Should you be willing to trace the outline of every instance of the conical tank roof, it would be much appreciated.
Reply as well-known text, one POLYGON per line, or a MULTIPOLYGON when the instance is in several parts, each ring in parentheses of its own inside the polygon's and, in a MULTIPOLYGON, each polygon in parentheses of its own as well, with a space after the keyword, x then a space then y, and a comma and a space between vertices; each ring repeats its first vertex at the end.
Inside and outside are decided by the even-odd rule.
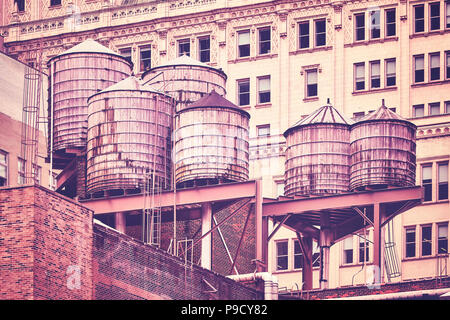
POLYGON ((104 46, 98 42, 90 38, 78 44, 58 55, 50 59, 49 61, 58 57, 65 55, 79 53, 94 53, 107 54, 117 56, 122 58, 126 60, 124 57, 112 50, 104 46))
POLYGON ((413 123, 405 119, 385 106, 384 99, 382 101, 382 105, 376 110, 370 113, 369 114, 362 118, 357 122, 354 124, 359 124, 363 122, 374 121, 384 121, 388 120, 399 121, 405 122, 411 124, 412 126, 416 126, 413 123))
POLYGON ((226 75, 223 71, 223 70, 212 67, 204 63, 192 58, 184 54, 168 62, 155 67, 145 72, 142 76, 144 78, 145 74, 153 70, 160 68, 172 67, 181 66, 197 66, 210 69, 219 72, 226 78, 228 77, 226 75))
POLYGON ((250 114, 236 105, 220 95, 213 89, 210 93, 204 96, 198 100, 190 104, 180 112, 191 109, 196 108, 204 108, 211 107, 226 108, 235 110, 240 112, 246 115, 250 118, 250 114))
POLYGON ((292 126, 284 132, 285 138, 289 133, 293 129, 309 125, 322 124, 333 124, 350 125, 354 123, 351 119, 348 119, 341 114, 338 110, 328 103, 328 104, 321 107, 309 115, 299 121, 292 126))
POLYGON ((134 76, 130 76, 130 77, 124 79, 105 89, 98 92, 91 96, 88 100, 97 95, 103 93, 117 91, 147 91, 167 95, 162 92, 148 85, 143 85, 142 81, 138 78, 134 76))

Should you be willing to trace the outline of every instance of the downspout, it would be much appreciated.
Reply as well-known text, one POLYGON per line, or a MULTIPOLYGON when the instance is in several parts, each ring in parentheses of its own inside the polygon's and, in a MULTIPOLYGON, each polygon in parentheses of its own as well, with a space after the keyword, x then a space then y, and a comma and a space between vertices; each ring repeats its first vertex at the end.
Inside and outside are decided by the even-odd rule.
POLYGON ((250 281, 254 281, 258 279, 263 280, 264 284, 264 300, 278 300, 278 280, 276 276, 271 274, 267 272, 262 272, 256 273, 236 275, 230 275, 226 277, 238 282, 250 281))

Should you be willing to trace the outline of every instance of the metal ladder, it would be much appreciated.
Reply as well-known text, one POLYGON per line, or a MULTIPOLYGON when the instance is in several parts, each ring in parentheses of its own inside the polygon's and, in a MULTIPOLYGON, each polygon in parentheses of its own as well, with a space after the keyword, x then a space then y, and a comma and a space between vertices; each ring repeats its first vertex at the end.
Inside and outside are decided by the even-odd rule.
POLYGON ((386 274, 388 278, 389 283, 393 277, 394 278, 401 276, 401 273, 398 261, 398 258, 396 249, 396 245, 394 240, 393 221, 394 220, 390 220, 387 225, 387 236, 385 240, 385 264, 386 274))

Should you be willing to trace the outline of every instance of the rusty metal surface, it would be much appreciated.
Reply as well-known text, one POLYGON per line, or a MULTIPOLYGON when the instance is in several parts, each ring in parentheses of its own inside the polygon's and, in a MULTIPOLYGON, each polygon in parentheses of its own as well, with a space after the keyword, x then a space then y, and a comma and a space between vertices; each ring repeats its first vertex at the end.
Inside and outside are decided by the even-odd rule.
POLYGON ((53 83, 50 93, 53 97, 54 116, 53 121, 54 136, 53 141, 53 150, 57 151, 69 148, 84 148, 86 145, 87 123, 87 101, 88 97, 122 80, 131 74, 131 65, 123 58, 117 55, 113 55, 108 53, 96 53, 75 52, 71 53, 66 53, 51 59, 51 63, 53 63, 53 73, 49 76, 53 78, 49 83, 53 83))
POLYGON ((150 85, 166 92, 176 99, 177 102, 176 111, 180 111, 192 103, 214 90, 223 97, 226 93, 226 75, 221 71, 210 67, 197 64, 168 64, 170 65, 160 66, 152 69, 143 74, 142 79, 150 85))
MULTIPOLYGON (((209 179, 221 181, 248 181, 249 169, 249 114, 245 111, 227 107, 214 106, 210 107, 200 103, 193 108, 187 108, 177 113, 175 124, 175 177, 177 185, 183 182, 205 179, 209 179)), ((212 93, 199 100, 211 101, 210 96, 218 93, 212 93)))
POLYGON ((368 186, 395 186, 402 187, 415 185, 416 157, 416 145, 415 141, 416 129, 415 125, 404 120, 388 119, 376 119, 372 120, 367 120, 354 124, 351 129, 351 155, 350 186, 351 190, 368 186))
POLYGON ((304 195, 322 195, 349 192, 350 145, 350 135, 349 126, 344 124, 319 124, 319 123, 300 127, 290 130, 286 138, 287 143, 285 169, 285 196, 304 195))
POLYGON ((87 155, 87 189, 89 193, 106 190, 143 188, 146 181, 152 185, 154 175, 155 186, 160 186, 164 188, 170 185, 171 168, 170 149, 174 107, 173 99, 163 94, 142 88, 127 91, 124 86, 116 85, 116 90, 107 89, 93 96, 89 100, 87 155))

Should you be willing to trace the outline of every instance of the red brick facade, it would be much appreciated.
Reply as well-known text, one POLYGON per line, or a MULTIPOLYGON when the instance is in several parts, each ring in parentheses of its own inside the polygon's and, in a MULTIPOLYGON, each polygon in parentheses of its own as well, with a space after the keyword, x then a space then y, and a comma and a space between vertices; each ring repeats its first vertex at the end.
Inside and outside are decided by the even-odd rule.
POLYGON ((26 186, 17 188, 2 188, 0 195, 0 298, 5 299, 92 299, 92 293, 92 212, 74 201, 39 186, 26 186))

